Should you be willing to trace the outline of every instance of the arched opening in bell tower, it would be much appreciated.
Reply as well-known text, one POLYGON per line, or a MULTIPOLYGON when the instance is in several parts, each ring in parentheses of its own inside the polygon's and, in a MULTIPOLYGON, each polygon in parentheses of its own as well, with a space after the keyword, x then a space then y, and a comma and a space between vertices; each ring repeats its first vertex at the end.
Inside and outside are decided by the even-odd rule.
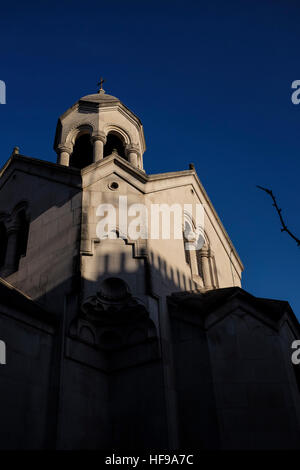
POLYGON ((70 166, 81 169, 93 163, 93 146, 91 141, 91 137, 89 133, 85 132, 86 133, 79 133, 75 141, 72 154, 70 156, 70 166))
POLYGON ((113 151, 117 151, 118 155, 125 159, 127 159, 125 153, 125 143, 121 135, 114 132, 110 132, 107 136, 107 140, 105 145, 104 148, 104 155, 102 156, 106 157, 112 154, 113 151))

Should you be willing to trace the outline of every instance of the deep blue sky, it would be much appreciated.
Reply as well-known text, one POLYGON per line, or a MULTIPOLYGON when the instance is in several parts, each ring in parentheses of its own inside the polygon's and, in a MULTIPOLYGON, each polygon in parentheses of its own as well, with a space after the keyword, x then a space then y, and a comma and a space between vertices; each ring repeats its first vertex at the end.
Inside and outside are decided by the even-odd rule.
POLYGON ((7 84, 7 105, 0 105, 0 165, 8 159, 14 145, 18 145, 24 155, 55 161, 56 156, 52 148, 57 118, 82 95, 95 92, 98 79, 103 74, 107 93, 117 96, 140 117, 144 125, 147 147, 144 159, 146 171, 150 173, 187 169, 189 162, 194 162, 198 173, 245 266, 242 286, 254 295, 289 300, 296 314, 300 316, 299 270, 300 266, 300 249, 287 235, 280 232, 279 222, 267 195, 255 188, 256 183, 272 188, 278 197, 290 228, 300 237, 299 205, 300 135, 300 105, 296 106, 291 103, 291 82, 300 78, 299 46, 300 42, 300 4, 298 0, 176 1, 172 0, 62 1, 1 2, 0 35, 1 46, 0 77, 7 84))

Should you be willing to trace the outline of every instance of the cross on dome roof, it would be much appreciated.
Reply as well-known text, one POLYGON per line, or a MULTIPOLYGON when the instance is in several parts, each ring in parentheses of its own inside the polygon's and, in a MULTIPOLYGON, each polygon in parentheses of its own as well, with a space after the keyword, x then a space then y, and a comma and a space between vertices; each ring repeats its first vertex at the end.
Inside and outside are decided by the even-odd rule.
POLYGON ((101 77, 99 83, 98 81, 97 86, 101 86, 100 87, 98 91, 98 93, 105 93, 105 90, 103 88, 103 83, 106 81, 102 78, 104 77, 101 77))

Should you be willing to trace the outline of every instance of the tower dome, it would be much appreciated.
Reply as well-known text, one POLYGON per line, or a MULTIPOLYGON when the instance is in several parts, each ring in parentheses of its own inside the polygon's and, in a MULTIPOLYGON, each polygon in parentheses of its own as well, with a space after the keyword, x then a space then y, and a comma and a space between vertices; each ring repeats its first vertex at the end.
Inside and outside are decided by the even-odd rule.
POLYGON ((146 149, 143 128, 140 119, 117 98, 105 93, 101 85, 99 93, 87 95, 81 98, 60 117, 57 124, 54 148, 57 153, 57 163, 81 169, 93 163, 98 162, 111 155, 117 156, 126 160, 138 169, 143 170, 143 154, 146 149))

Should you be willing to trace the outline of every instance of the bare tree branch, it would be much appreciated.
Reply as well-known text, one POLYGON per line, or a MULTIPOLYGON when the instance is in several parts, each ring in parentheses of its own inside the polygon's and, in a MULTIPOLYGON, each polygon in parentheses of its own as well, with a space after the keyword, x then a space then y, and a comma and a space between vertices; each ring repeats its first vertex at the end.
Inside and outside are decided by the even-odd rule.
POLYGON ((287 227, 282 216, 282 209, 279 208, 277 204, 276 199, 272 191, 272 190, 257 185, 257 189, 258 188, 264 191, 268 194, 269 194, 273 201, 273 205, 275 208, 279 216, 282 228, 281 227, 281 232, 287 232, 291 238, 293 238, 296 242, 299 247, 300 245, 300 239, 297 238, 287 227))

